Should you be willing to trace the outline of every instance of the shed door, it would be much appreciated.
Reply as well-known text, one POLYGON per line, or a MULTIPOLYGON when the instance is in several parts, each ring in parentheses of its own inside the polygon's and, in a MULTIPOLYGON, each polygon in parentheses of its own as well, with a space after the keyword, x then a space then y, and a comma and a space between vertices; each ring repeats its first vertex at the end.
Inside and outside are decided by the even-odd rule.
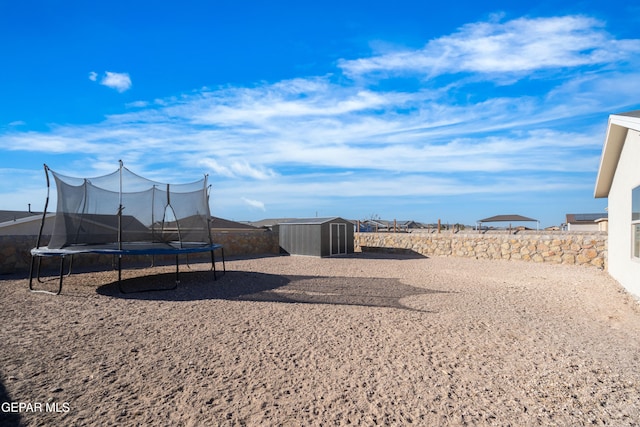
POLYGON ((342 223, 330 223, 330 238, 331 246, 330 255, 347 254, 347 239, 346 224, 342 223))

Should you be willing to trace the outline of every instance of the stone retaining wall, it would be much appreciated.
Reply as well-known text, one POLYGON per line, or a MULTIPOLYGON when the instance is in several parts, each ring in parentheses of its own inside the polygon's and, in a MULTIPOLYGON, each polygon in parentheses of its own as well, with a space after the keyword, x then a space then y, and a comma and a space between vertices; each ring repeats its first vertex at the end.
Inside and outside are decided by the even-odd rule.
MULTIPOLYGON (((514 234, 486 234, 445 231, 440 233, 355 233, 355 250, 401 251, 409 251, 428 256, 453 256, 492 259, 505 259, 564 264, 589 265, 606 269, 607 245, 607 233, 567 232, 550 233, 542 232, 529 232, 514 234)), ((214 241, 223 245, 226 257, 250 255, 278 254, 280 250, 278 234, 270 231, 248 232, 229 232, 212 233, 214 241)), ((0 274, 28 272, 31 259, 29 250, 35 246, 36 236, 0 236, 0 274)), ((109 267, 113 262, 113 256, 103 256, 85 255, 74 259, 74 266, 104 265, 109 267)), ((191 261, 207 261, 207 253, 189 257, 191 261)), ((44 267, 57 265, 57 260, 45 260, 44 267)), ((147 257, 141 257, 143 262, 150 262, 147 257)), ((44 238, 42 245, 47 244, 44 238)), ((157 256, 153 262, 158 262, 157 256)))
MULTIPOLYGON (((214 242, 222 244, 224 248, 225 257, 236 256, 274 254, 279 254, 279 238, 277 233, 262 230, 246 232, 212 232, 214 242)), ((0 236, 0 274, 24 273, 29 271, 31 260, 30 251, 36 244, 37 236, 0 236)), ((109 267, 114 263, 113 256, 105 255, 86 254, 86 255, 74 257, 73 264, 77 267, 86 266, 109 267)), ((150 256, 142 256, 138 257, 129 257, 124 261, 129 265, 137 262, 150 263, 174 262, 174 257, 155 257, 152 261, 150 256)), ((210 255, 206 254, 193 254, 189 256, 189 262, 210 260, 210 255)), ((43 267, 47 268, 59 265, 59 258, 43 258, 43 267)), ((45 246, 49 238, 43 236, 40 246, 45 246)))
POLYGON ((454 233, 447 231, 440 233, 355 233, 355 250, 409 251, 428 256, 452 256, 491 259, 519 260, 537 262, 546 262, 562 264, 589 265, 606 269, 607 247, 607 234, 600 232, 593 233, 581 232, 529 232, 513 234, 501 234, 465 232, 454 233))
POLYGON ((29 250, 34 247, 37 240, 37 236, 27 236, 19 235, 17 236, 0 236, 0 274, 8 274, 23 271, 28 271, 31 259, 29 250))

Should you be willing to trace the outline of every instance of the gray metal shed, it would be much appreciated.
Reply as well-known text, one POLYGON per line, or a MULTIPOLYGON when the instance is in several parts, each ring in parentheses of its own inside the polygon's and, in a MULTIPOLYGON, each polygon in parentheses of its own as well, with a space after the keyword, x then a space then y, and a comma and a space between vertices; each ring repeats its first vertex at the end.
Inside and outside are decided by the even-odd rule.
POLYGON ((305 255, 322 257, 352 253, 354 252, 354 224, 347 220, 337 217, 329 218, 313 218, 289 220, 279 223, 279 236, 280 246, 283 250, 292 255, 305 255))

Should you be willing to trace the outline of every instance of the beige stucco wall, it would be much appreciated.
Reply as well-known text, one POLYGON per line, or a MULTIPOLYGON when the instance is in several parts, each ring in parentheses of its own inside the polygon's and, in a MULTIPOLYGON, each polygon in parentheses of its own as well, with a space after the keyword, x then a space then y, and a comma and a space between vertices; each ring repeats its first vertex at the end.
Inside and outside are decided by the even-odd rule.
POLYGON ((608 197, 609 229, 609 253, 608 266, 609 274, 613 277, 630 292, 640 298, 640 260, 632 257, 631 202, 631 195, 632 189, 640 185, 640 133, 629 129, 620 157, 608 197))
POLYGON ((595 223, 589 224, 573 224, 569 223, 567 226, 567 230, 569 231, 590 232, 595 232, 600 231, 598 223, 593 222, 595 223))

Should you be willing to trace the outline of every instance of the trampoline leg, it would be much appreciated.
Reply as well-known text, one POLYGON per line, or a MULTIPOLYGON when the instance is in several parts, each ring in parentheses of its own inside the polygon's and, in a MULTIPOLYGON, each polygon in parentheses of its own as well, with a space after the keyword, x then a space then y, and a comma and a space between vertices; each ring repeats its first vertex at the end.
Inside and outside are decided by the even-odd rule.
POLYGON ((215 261, 215 257, 214 250, 212 250, 210 251, 211 255, 212 269, 214 273, 214 280, 217 280, 216 268, 215 261))
MULTIPOLYGON (((214 273, 214 280, 217 280, 217 272, 215 260, 215 250, 211 250, 212 269, 214 273)), ((223 274, 226 273, 226 268, 224 254, 224 248, 220 247, 222 259, 223 269, 223 274)))
MULTIPOLYGON (((61 256, 61 261, 59 279, 59 285, 57 291, 54 292, 46 290, 34 289, 33 286, 33 272, 35 261, 35 257, 32 256, 31 266, 30 266, 29 289, 31 292, 40 293, 45 293, 54 295, 58 295, 61 293, 63 281, 64 273, 64 256, 61 256)), ((37 277, 38 283, 44 283, 40 278, 41 260, 38 256, 37 277)))
POLYGON ((32 255, 32 256, 29 273, 29 290, 32 291, 33 291, 33 273, 35 262, 35 256, 32 255))
POLYGON ((38 257, 37 266, 37 281, 40 283, 44 283, 44 282, 41 278, 41 262, 42 258, 40 257, 38 257))
POLYGON ((180 282, 179 277, 179 256, 180 255, 176 254, 176 276, 175 287, 170 289, 176 289, 178 286, 180 282))
POLYGON ((72 272, 72 268, 74 256, 72 254, 70 257, 69 270, 67 275, 70 276, 71 276, 72 272))
POLYGON ((121 279, 121 255, 118 255, 118 285, 120 292, 125 293, 127 293, 123 290, 122 286, 121 279))
POLYGON ((63 255, 61 258, 60 268, 59 285, 58 292, 57 290, 56 295, 60 294, 61 292, 63 282, 64 272, 64 264, 65 258, 63 255))
POLYGON ((169 288, 160 288, 146 289, 140 290, 126 291, 123 286, 121 277, 122 265, 122 255, 118 255, 118 283, 119 291, 124 294, 139 292, 160 291, 172 290, 176 289, 179 283, 179 255, 176 255, 176 278, 175 285, 169 288))

